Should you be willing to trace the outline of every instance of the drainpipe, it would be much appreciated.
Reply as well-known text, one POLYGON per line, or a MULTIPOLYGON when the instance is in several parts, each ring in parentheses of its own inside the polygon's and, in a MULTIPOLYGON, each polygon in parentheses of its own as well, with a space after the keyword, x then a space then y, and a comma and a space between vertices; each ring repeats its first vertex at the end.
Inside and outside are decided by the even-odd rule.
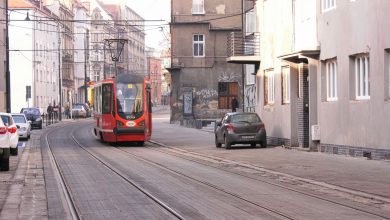
MULTIPOLYGON (((242 67, 242 111, 245 112, 245 64, 242 64, 241 69, 242 67)), ((242 33, 243 41, 245 41, 245 33, 244 33, 246 30, 244 25, 245 25, 244 21, 245 15, 245 4, 244 0, 241 0, 242 12, 242 33)), ((244 42, 243 42, 244 44, 246 43, 244 42)))

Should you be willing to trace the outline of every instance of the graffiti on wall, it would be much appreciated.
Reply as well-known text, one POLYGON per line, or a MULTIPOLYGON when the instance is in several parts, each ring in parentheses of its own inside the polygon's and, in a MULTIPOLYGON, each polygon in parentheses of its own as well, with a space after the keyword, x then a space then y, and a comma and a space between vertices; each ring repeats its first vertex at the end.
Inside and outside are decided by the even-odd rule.
POLYGON ((246 111, 251 111, 249 112, 255 111, 255 107, 256 103, 255 101, 256 87, 255 85, 247 85, 245 88, 245 98, 244 103, 246 111))
POLYGON ((238 82, 238 83, 240 87, 242 82, 242 78, 241 74, 234 73, 230 73, 222 72, 218 77, 218 82, 238 82))
POLYGON ((216 90, 212 89, 202 89, 200 90, 195 92, 196 98, 197 99, 196 102, 198 104, 204 105, 208 105, 210 101, 216 100, 218 97, 218 92, 216 90))

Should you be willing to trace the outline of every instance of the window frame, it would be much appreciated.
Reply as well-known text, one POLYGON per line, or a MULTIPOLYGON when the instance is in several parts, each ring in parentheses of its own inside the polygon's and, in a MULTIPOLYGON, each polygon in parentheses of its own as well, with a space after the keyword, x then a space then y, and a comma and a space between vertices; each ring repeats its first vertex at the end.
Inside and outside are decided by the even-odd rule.
POLYGON ((337 6, 337 0, 321 0, 321 11, 324 12, 330 11, 336 8, 337 6), (333 6, 332 4, 333 1, 333 6), (327 4, 328 2, 328 6, 327 4))
POLYGON ((266 105, 271 105, 275 103, 275 76, 274 71, 273 69, 269 69, 264 71, 264 79, 265 77, 264 84, 264 91, 265 89, 264 98, 265 98, 264 103, 266 105))
POLYGON ((338 99, 338 76, 337 65, 337 61, 336 59, 332 59, 327 61, 326 61, 325 65, 326 73, 326 101, 330 102, 333 101, 337 101, 338 99))
POLYGON ((195 15, 201 15, 205 14, 204 0, 192 0, 192 14, 195 15))
POLYGON ((282 66, 281 71, 282 81, 281 79, 282 85, 282 104, 286 105, 291 103, 291 71, 290 66, 282 66), (288 70, 286 71, 283 70, 288 70))
POLYGON ((359 54, 361 55, 356 55, 354 58, 354 66, 355 86, 355 96, 356 100, 369 100, 370 98, 370 72, 369 55, 367 54, 359 54), (363 62, 361 61, 364 61, 364 65, 363 67, 363 62))
POLYGON ((230 81, 231 82, 218 82, 218 109, 231 109, 231 102, 234 96, 238 100, 239 86, 238 82, 234 82, 230 81), (226 89, 224 93, 222 93, 220 88, 222 87, 223 85, 226 89), (221 104, 224 102, 225 102, 225 104, 221 104))
POLYGON ((205 42, 205 35, 203 34, 193 34, 192 37, 192 43, 193 57, 198 58, 206 57, 205 56, 205 47, 206 49, 205 42), (195 45, 199 46, 198 47, 198 55, 195 54, 195 45), (203 51, 202 55, 199 55, 199 50, 201 44, 202 46, 202 53, 203 51), (196 42, 195 40, 195 36, 198 36, 198 40, 196 42), (199 36, 202 36, 202 41, 199 40, 199 36))

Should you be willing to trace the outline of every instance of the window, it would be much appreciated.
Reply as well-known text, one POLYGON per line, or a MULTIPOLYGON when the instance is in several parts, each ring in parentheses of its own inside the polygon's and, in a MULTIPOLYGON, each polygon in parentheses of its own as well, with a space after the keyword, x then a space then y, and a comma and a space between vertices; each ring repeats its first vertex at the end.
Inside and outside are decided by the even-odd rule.
POLYGON ((254 65, 249 64, 245 65, 246 81, 246 85, 251 85, 255 84, 255 74, 256 76, 255 69, 255 65, 254 65))
POLYGON ((246 28, 246 33, 248 34, 256 32, 256 17, 255 10, 253 9, 249 10, 251 11, 246 12, 246 16, 245 17, 246 21, 246 25, 245 30, 246 28))
POLYGON ((273 69, 271 70, 266 70, 264 74, 264 104, 266 105, 275 103, 274 102, 274 76, 273 69))
POLYGON ((204 50, 205 40, 204 35, 196 34, 197 35, 193 35, 193 56, 196 57, 204 57, 204 50))
POLYGON ((282 104, 286 104, 290 103, 290 67, 282 67, 282 104))
POLYGON ((103 84, 102 87, 102 113, 105 114, 109 114, 111 113, 112 103, 112 84, 103 84))
POLYGON ((355 91, 356 99, 359 100, 363 100, 368 99, 370 98, 369 71, 369 56, 367 55, 358 55, 360 56, 356 56, 354 60, 355 64, 355 91))
POLYGON ((234 97, 238 98, 238 83, 236 82, 219 82, 218 85, 218 108, 221 109, 231 109, 231 102, 233 98, 234 97))
POLYGON ((322 0, 322 10, 323 12, 331 10, 335 8, 336 8, 336 0, 322 0))
POLYGON ((326 62, 326 87, 327 101, 336 101, 337 99, 337 64, 336 60, 330 60, 326 62))
POLYGON ((204 0, 193 0, 192 9, 192 13, 195 14, 203 14, 205 13, 204 8, 204 0))

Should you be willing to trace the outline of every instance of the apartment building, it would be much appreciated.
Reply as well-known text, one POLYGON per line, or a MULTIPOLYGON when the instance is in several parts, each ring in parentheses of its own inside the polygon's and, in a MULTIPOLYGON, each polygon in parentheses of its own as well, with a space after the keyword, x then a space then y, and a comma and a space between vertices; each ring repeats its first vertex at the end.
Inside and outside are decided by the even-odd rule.
MULTIPOLYGON (((260 65, 256 75, 256 110, 266 124, 268 143, 305 148, 316 151, 353 156, 362 156, 378 159, 388 159, 390 154, 389 137, 386 133, 390 126, 389 55, 390 35, 384 27, 389 26, 388 11, 390 4, 386 0, 366 1, 334 0, 294 0, 289 1, 279 0, 257 0, 254 5, 260 34, 260 65)), ((234 61, 238 57, 232 56, 230 60, 234 61)))
POLYGON ((321 46, 320 63, 317 74, 318 112, 318 124, 320 128, 319 151, 324 152, 354 156, 364 156, 369 158, 390 159, 390 137, 388 133, 390 126, 390 34, 389 28, 390 24, 390 2, 386 0, 360 1, 339 0, 335 1, 317 0, 318 34, 318 39, 321 46))
POLYGON ((59 100, 59 80, 60 76, 59 71, 59 42, 58 23, 53 20, 59 19, 38 2, 24 0, 20 1, 9 1, 9 8, 13 10, 10 14, 9 32, 10 50, 11 94, 12 101, 11 106, 11 112, 19 112, 22 107, 36 107, 40 108, 42 112, 46 112, 46 109, 49 104, 58 104, 59 100))
POLYGON ((148 78, 150 79, 151 87, 151 100, 154 105, 158 105, 162 104, 162 63, 160 58, 154 57, 147 57, 148 69, 148 78))
POLYGON ((137 74, 147 76, 147 62, 145 50, 145 38, 144 19, 127 5, 123 2, 121 3, 111 4, 105 3, 101 3, 104 9, 113 16, 113 18, 116 30, 113 33, 113 38, 118 39, 125 39, 124 46, 118 61, 117 64, 118 72, 132 72, 133 74, 137 74))
MULTIPOLYGON (((87 90, 86 83, 89 82, 89 57, 89 34, 90 24, 86 22, 76 22, 74 25, 74 75, 75 91, 74 102, 81 103, 87 102, 87 90)), ((74 19, 77 21, 86 21, 90 20, 88 8, 89 4, 83 4, 78 0, 74 0, 73 9, 74 19)))
POLYGON ((225 0, 214 1, 194 0, 173 0, 171 7, 171 62, 167 69, 171 72, 171 121, 200 119, 209 118, 219 118, 226 112, 231 111, 231 101, 233 97, 237 97, 241 107, 243 102, 242 96, 243 94, 243 75, 242 65, 232 64, 226 62, 227 38, 231 31, 241 31, 242 21, 242 5, 240 0, 229 1, 225 0))

